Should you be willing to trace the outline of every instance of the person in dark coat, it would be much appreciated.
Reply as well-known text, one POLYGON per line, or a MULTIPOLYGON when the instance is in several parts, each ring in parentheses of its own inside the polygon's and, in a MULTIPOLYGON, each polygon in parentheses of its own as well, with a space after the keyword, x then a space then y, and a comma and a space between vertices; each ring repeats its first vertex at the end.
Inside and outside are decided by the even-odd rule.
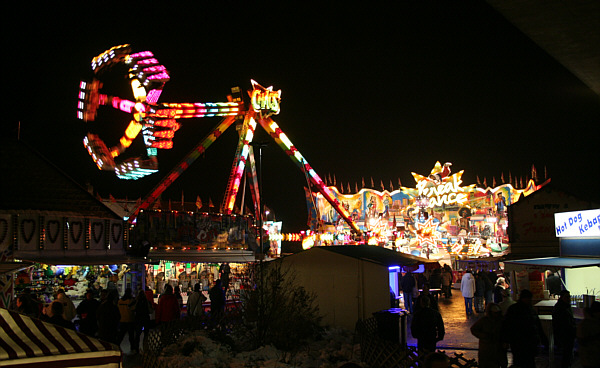
POLYGON ((209 296, 211 304, 211 318, 218 319, 223 316, 224 312, 225 302, 225 296, 224 292, 222 288, 222 284, 220 279, 217 279, 214 286, 209 290, 209 296))
POLYGON ((486 287, 485 276, 482 271, 475 274, 475 284, 476 286, 474 298, 475 303, 475 310, 477 313, 481 313, 485 310, 484 306, 484 302, 486 287))
POLYGON ((425 283, 421 292, 419 296, 416 298, 414 307, 415 313, 422 308, 421 299, 426 298, 430 299, 430 308, 431 308, 439 312, 439 308, 438 303, 435 297, 431 294, 430 289, 429 283, 425 283))
POLYGON ((64 306, 62 302, 56 300, 51 303, 50 308, 50 312, 48 318, 43 321, 66 328, 70 329, 75 330, 75 325, 70 321, 65 319, 63 315, 64 313, 64 306))
POLYGON ((180 318, 180 311, 179 302, 177 298, 173 292, 173 287, 168 284, 165 287, 165 291, 163 295, 160 296, 156 310, 156 324, 173 321, 180 318))
POLYGON ((85 299, 78 304, 76 311, 80 318, 79 327, 80 332, 93 337, 96 333, 98 329, 97 319, 96 315, 100 302, 93 297, 93 290, 88 290, 85 295, 85 299))
POLYGON ((546 285, 550 295, 555 295, 559 296, 562 289, 562 282, 559 276, 555 273, 551 273, 547 278, 546 281, 546 285))
POLYGON ((487 273, 482 271, 481 273, 484 281, 485 287, 484 297, 485 301, 485 305, 486 305, 493 302, 493 291, 496 280, 495 274, 488 272, 487 273))
POLYGON ((493 303, 498 304, 499 304, 503 301, 504 289, 505 291, 508 287, 504 277, 501 277, 497 278, 496 283, 493 290, 493 303))
POLYGON ((506 351, 502 337, 502 326, 503 318, 501 309, 497 304, 491 303, 486 306, 485 316, 476 321, 471 327, 471 333, 479 339, 478 362, 480 368, 506 368, 508 365, 506 351))
POLYGON ((505 323, 503 326, 503 337, 509 341, 513 357, 513 365, 523 368, 536 368, 535 360, 540 342, 544 345, 548 347, 548 341, 542 329, 541 323, 532 305, 532 293, 527 288, 520 291, 519 300, 508 308, 505 318, 505 323))
POLYGON ((179 304, 180 312, 183 308, 183 298, 181 293, 181 289, 178 285, 173 288, 173 292, 179 304))
POLYGON ((134 302, 134 329, 135 327, 134 336, 134 342, 131 350, 136 353, 139 353, 139 348, 142 331, 148 332, 149 327, 150 323, 150 313, 151 309, 150 304, 146 297, 145 291, 139 290, 134 302))
POLYGON ((133 351, 135 346, 135 331, 134 308, 134 300, 131 288, 127 287, 121 299, 116 303, 119 309, 120 315, 120 320, 119 333, 118 344, 121 344, 125 335, 127 334, 131 350, 133 351))
POLYGON ((98 324, 98 338, 118 345, 119 329, 119 322, 121 317, 119 309, 113 299, 114 294, 105 289, 100 292, 101 298, 101 302, 96 312, 96 316, 98 324))
POLYGON ((226 262, 222 264, 221 265, 219 269, 220 278, 222 281, 222 286, 225 291, 227 291, 229 287, 231 270, 230 265, 226 262))
POLYGON ((413 276, 412 272, 408 271, 402 278, 400 281, 400 285, 402 289, 405 308, 412 314, 414 310, 413 305, 413 290, 416 286, 416 282, 413 276))
POLYGON ((21 314, 36 318, 39 310, 37 305, 32 300, 29 293, 21 293, 16 299, 16 311, 21 314))
POLYGON ((571 298, 569 290, 561 290, 559 299, 557 301, 553 309, 552 316, 552 322, 554 337, 558 350, 561 351, 561 367, 564 368, 570 367, 573 359, 573 351, 576 332, 576 325, 571 306, 571 298))
POLYGON ((437 268, 439 269, 434 269, 432 274, 431 275, 429 280, 430 288, 433 289, 441 289, 442 284, 441 275, 441 269, 437 268))
POLYGON ((437 342, 443 340, 445 334, 444 323, 440 313, 430 307, 430 298, 422 298, 420 301, 421 307, 413 316, 411 324, 411 332, 413 337, 417 339, 417 346, 420 354, 435 351, 437 342))

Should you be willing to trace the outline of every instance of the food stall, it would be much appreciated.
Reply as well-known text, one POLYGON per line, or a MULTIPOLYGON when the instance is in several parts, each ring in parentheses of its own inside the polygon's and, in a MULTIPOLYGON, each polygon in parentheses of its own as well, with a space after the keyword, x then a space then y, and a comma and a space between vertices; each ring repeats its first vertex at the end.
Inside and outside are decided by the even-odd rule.
POLYGON ((600 288, 597 283, 600 278, 600 209, 555 213, 555 232, 560 242, 560 257, 550 257, 505 261, 505 271, 510 272, 512 281, 514 280, 512 291, 516 294, 520 289, 530 289, 534 294, 534 298, 539 300, 548 299, 550 294, 547 285, 547 277, 550 273, 559 274, 564 288, 571 292, 573 303, 577 307, 583 306, 584 300, 590 302, 595 299, 600 299, 600 288))

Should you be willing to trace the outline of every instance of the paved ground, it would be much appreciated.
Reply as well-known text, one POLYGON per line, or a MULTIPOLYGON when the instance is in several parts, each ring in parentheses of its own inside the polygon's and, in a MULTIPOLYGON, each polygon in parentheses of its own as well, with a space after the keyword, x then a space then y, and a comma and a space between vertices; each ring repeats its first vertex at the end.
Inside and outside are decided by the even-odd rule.
MULTIPOLYGON (((446 351, 447 354, 452 355, 452 353, 462 353, 466 359, 477 359, 478 347, 478 339, 471 334, 470 327, 484 314, 476 314, 467 317, 465 310, 464 300, 459 290, 453 290, 453 296, 447 299, 443 298, 439 298, 439 303, 440 311, 444 320, 446 334, 444 340, 438 343, 438 349, 446 351)), ((560 356, 557 356, 558 360, 551 362, 548 352, 542 352, 536 359, 536 366, 540 368, 560 366, 560 356)), ((407 336, 409 345, 416 346, 416 340, 410 335, 410 320, 409 322, 407 336)), ((581 367, 576 357, 572 368, 577 368, 581 367)), ((512 365, 512 354, 508 352, 508 358, 509 366, 512 365)))
MULTIPOLYGON (((440 311, 444 320, 446 333, 444 340, 438 343, 438 349, 443 350, 450 355, 454 353, 463 354, 466 359, 477 359, 478 347, 478 339, 473 336, 470 332, 470 328, 475 321, 480 318, 483 314, 476 314, 468 317, 465 312, 464 301, 458 290, 453 290, 453 297, 446 299, 441 297, 439 300, 440 311)), ((142 359, 140 354, 131 354, 127 336, 121 345, 124 355, 124 368, 132 368, 142 367, 142 359)), ((536 358, 536 364, 538 368, 553 367, 557 367, 557 363, 551 364, 548 353, 544 353, 536 358)), ((410 335, 410 319, 407 333, 408 345, 416 346, 416 340, 410 335)), ((512 357, 509 351, 508 355, 509 367, 512 363, 512 357)), ((573 368, 581 367, 576 359, 573 368)))

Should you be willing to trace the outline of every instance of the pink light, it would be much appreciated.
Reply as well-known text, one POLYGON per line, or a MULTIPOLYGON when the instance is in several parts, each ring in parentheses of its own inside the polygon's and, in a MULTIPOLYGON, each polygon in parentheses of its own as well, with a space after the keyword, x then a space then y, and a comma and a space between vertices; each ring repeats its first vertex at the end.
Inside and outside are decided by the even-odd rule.
POLYGON ((162 65, 156 65, 158 66, 154 66, 148 67, 143 69, 144 72, 149 73, 153 73, 162 71, 166 71, 166 68, 162 65))
POLYGON ((144 52, 140 52, 133 54, 130 55, 131 58, 147 58, 152 57, 154 56, 152 52, 148 51, 142 51, 144 52))
POLYGON ((157 102, 161 94, 162 90, 158 89, 152 89, 148 94, 146 100, 147 103, 154 104, 157 102))
POLYGON ((151 65, 158 64, 158 63, 157 59, 153 58, 149 58, 151 59, 146 59, 137 61, 136 64, 141 65, 151 65))
POLYGON ((118 108, 122 111, 129 113, 131 113, 133 108, 135 105, 135 103, 131 101, 125 100, 121 100, 118 108))
POLYGON ((150 80, 155 80, 170 79, 169 75, 167 73, 163 72, 161 73, 149 76, 147 79, 150 80))

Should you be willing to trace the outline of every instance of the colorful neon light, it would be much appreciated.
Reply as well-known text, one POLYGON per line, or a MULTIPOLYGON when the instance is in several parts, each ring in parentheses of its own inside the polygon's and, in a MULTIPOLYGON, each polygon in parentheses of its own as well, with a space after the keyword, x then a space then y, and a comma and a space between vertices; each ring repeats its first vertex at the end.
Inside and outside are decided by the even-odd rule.
POLYGON ((464 205, 468 200, 468 193, 473 192, 475 184, 464 188, 459 186, 462 182, 461 178, 464 170, 449 176, 451 163, 446 163, 443 169, 439 162, 436 163, 429 176, 425 177, 413 172, 412 174, 417 184, 418 195, 428 197, 428 208, 440 207, 444 205, 464 205))
MULTIPOLYGON (((85 146, 99 168, 103 170, 114 169, 117 176, 124 179, 137 179, 158 171, 157 149, 172 149, 174 136, 180 125, 176 120, 181 118, 224 117, 223 122, 193 151, 159 184, 136 210, 129 220, 133 222, 139 211, 148 208, 169 185, 217 138, 227 129, 238 116, 245 116, 244 123, 222 210, 228 213, 232 212, 243 174, 250 159, 251 178, 256 179, 253 151, 250 147, 258 120, 263 127, 310 178, 315 186, 356 232, 360 231, 347 212, 306 160, 294 146, 290 140, 268 116, 280 113, 281 90, 275 92, 272 87, 265 88, 252 79, 251 83, 253 88, 249 93, 251 110, 245 108, 241 97, 230 98, 228 102, 204 103, 158 103, 163 86, 170 78, 167 68, 159 63, 151 51, 132 53, 128 44, 111 48, 96 57, 92 60, 92 68, 95 72, 111 64, 122 62, 130 66, 128 74, 135 101, 99 94, 102 84, 98 81, 90 88, 87 83, 81 83, 78 104, 78 118, 87 121, 94 121, 98 106, 109 104, 114 108, 134 116, 118 145, 109 150, 99 137, 90 133, 84 140, 85 146), (113 160, 129 147, 141 131, 148 159, 132 158, 119 163, 113 160)), ((258 196, 255 180, 252 187, 256 205, 258 196)), ((237 96, 240 92, 238 88, 233 94, 237 96)))
POLYGON ((259 112, 267 114, 273 114, 277 115, 280 111, 281 90, 273 91, 273 87, 271 86, 267 88, 263 87, 255 81, 251 80, 252 85, 254 90, 250 92, 251 100, 251 104, 255 112, 259 112))
POLYGON ((128 74, 135 101, 131 101, 117 97, 110 97, 99 93, 103 83, 95 80, 91 83, 81 82, 77 107, 77 118, 86 121, 95 121, 98 106, 109 104, 114 108, 133 115, 133 119, 116 146, 108 149, 103 141, 96 135, 88 135, 84 143, 93 160, 101 170, 115 170, 115 174, 120 178, 129 179, 137 179, 157 171, 157 149, 172 149, 174 133, 181 126, 174 120, 181 118, 194 118, 224 116, 234 116, 243 114, 242 102, 188 103, 157 104, 163 88, 170 77, 166 67, 160 64, 151 51, 132 53, 129 45, 120 45, 105 51, 92 59, 92 69, 96 72, 110 65, 122 62, 130 66, 128 74), (118 164, 113 160, 126 150, 142 131, 147 158, 134 158, 118 164))

